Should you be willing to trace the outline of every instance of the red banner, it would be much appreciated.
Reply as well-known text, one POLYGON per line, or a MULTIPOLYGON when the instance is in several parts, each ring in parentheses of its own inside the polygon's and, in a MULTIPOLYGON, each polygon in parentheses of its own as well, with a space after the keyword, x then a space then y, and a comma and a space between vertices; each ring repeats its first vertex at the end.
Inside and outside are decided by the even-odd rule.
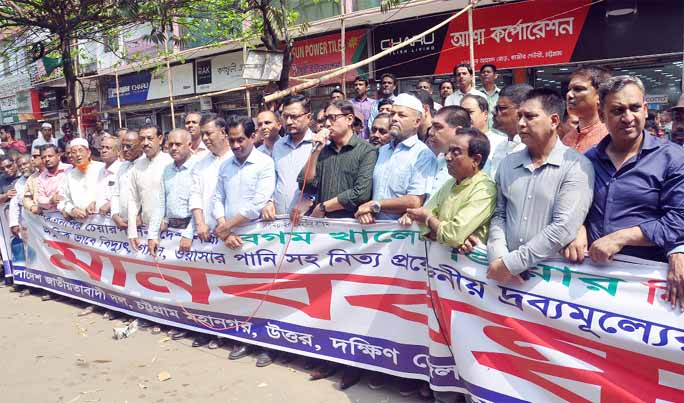
MULTIPOLYGON (((591 0, 532 0, 519 3, 476 9, 473 13, 473 31, 474 53, 476 68, 487 63, 495 64, 499 68, 510 68, 565 63, 570 61, 579 36, 590 8, 591 0)), ((435 74, 450 74, 456 64, 470 62, 468 18, 458 18, 449 24, 435 74)))
MULTIPOLYGON (((290 76, 293 77, 301 76, 337 68, 341 67, 341 33, 336 33, 313 38, 295 41, 292 51, 293 60, 290 71, 290 76)), ((345 37, 346 47, 345 52, 345 66, 365 58, 367 46, 367 30, 361 29, 346 32, 345 37)), ((346 80, 353 80, 356 76, 364 74, 365 70, 361 69, 357 69, 346 73, 346 80)))

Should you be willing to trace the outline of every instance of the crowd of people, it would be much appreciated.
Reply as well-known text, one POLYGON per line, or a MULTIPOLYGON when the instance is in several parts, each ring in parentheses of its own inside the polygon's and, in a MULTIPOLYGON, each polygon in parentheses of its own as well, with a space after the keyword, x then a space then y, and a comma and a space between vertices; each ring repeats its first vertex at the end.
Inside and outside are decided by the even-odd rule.
MULTIPOLYGON (((72 127, 63 127, 65 141, 57 141, 48 122, 30 149, 14 138, 13 127, 3 127, 0 190, 0 202, 10 201, 12 233, 20 236, 22 215, 58 211, 66 218, 80 220, 92 214, 109 215, 136 249, 145 243, 153 256, 158 252, 160 233, 172 227, 182 233, 178 248, 186 251, 216 235, 232 250, 243 247, 239 227, 256 220, 273 220, 282 215, 296 222, 305 216, 353 219, 368 226, 379 220, 394 220, 399 225, 419 225, 425 238, 468 253, 480 244, 488 250, 487 277, 503 284, 528 280, 528 270, 548 258, 562 256, 575 263, 588 258, 598 264, 608 263, 619 253, 669 264, 667 298, 673 309, 684 309, 684 99, 664 113, 648 114, 643 83, 634 76, 612 76, 608 71, 592 66, 573 71, 566 96, 551 90, 517 83, 498 89, 496 66, 486 65, 481 68, 482 89, 474 88, 474 73, 467 64, 454 68, 454 81, 439 84, 439 102, 434 101, 432 81, 420 79, 414 91, 397 94, 397 80, 392 74, 383 74, 378 99, 368 98, 368 80, 359 76, 354 82, 354 96, 347 100, 343 91, 332 91, 329 104, 314 112, 307 95, 292 95, 258 113, 256 117, 187 113, 184 126, 165 135, 154 125, 107 134, 101 127, 88 139, 73 136, 72 127)), ((431 396, 425 382, 402 380, 401 394, 431 396)), ((312 380, 330 376, 341 367, 323 362, 312 362, 312 380)), ((340 387, 347 388, 360 380, 361 370, 344 368, 340 387)), ((193 346, 221 347, 222 339, 196 334, 193 346)), ((275 359, 274 351, 259 349, 257 366, 269 365, 275 359)), ((253 351, 250 345, 236 344, 229 359, 240 359, 253 351)), ((370 374, 369 387, 380 388, 388 381, 382 374, 370 374)), ((186 330, 172 329, 168 332, 176 340, 190 335, 186 330)), ((142 321, 156 332, 162 328, 142 321)))

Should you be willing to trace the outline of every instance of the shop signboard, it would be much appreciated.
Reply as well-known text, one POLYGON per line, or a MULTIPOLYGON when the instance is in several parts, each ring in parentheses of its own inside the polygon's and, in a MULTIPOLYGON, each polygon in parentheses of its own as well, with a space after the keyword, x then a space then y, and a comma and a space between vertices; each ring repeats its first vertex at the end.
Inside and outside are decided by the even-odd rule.
MULTIPOLYGON (((476 69, 489 62, 500 68, 516 68, 569 63, 681 52, 681 43, 661 38, 681 38, 684 33, 681 22, 684 12, 684 3, 664 0, 634 0, 618 10, 612 2, 593 2, 589 0, 536 0, 533 7, 528 1, 474 9, 473 15, 473 32, 474 54, 476 69)), ((451 74, 455 65, 470 62, 468 19, 465 14, 447 25, 411 45, 377 61, 374 66, 377 73, 390 72, 402 77, 451 74)), ((374 30, 373 40, 375 53, 384 50, 434 26, 449 17, 445 14, 401 21, 381 26, 374 30)))
MULTIPOLYGON (((167 80, 167 73, 165 69, 161 69, 157 72, 147 71, 125 75, 119 77, 119 100, 121 105, 126 105, 140 103, 150 100, 165 98, 169 96, 167 80)), ((192 62, 171 67, 173 83, 173 92, 174 96, 194 94, 193 66, 192 62)), ((117 106, 117 97, 115 80, 107 83, 107 104, 111 106, 117 106)))
POLYGON ((40 99, 40 109, 43 114, 50 112, 55 112, 59 111, 60 107, 60 102, 63 97, 63 90, 60 90, 52 88, 44 88, 39 91, 40 99))
MULTIPOLYGON (((338 68, 341 66, 341 33, 334 33, 295 41, 292 50, 292 63, 290 69, 290 77, 296 77, 338 68)), ((345 33, 345 66, 366 59, 368 51, 368 31, 363 29, 349 31, 345 33)), ((367 67, 362 67, 348 72, 344 77, 349 81, 360 75, 367 75, 367 67)), ((337 82, 339 78, 326 82, 329 83, 337 82)))
POLYGON ((4 125, 18 123, 19 121, 17 113, 18 113, 16 98, 13 94, 12 96, 0 98, 0 124, 4 125))
POLYGON ((29 89, 16 92, 16 102, 18 113, 18 117, 19 121, 41 120, 42 116, 40 108, 40 99, 38 91, 32 89, 29 89))
POLYGON ((195 63, 195 71, 196 89, 197 93, 203 93, 237 88, 243 85, 245 81, 242 77, 242 72, 244 69, 243 52, 234 52, 219 55, 210 58, 197 60, 195 63))

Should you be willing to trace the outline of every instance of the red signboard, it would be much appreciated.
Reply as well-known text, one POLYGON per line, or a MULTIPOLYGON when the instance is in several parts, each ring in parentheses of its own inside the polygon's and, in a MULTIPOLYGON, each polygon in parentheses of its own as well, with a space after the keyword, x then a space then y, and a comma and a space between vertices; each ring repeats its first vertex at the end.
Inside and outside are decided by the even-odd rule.
MULTIPOLYGON (((571 58, 591 5, 592 0, 531 0, 523 2, 476 9, 473 13, 473 35, 476 69, 486 63, 493 63, 499 68, 511 68, 570 62, 571 58)), ((458 18, 449 24, 435 73, 440 74, 452 73, 454 66, 460 63, 470 63, 468 18, 458 18)))
MULTIPOLYGON (((336 33, 313 38, 295 41, 292 51, 292 55, 293 59, 290 71, 290 77, 296 77, 316 73, 341 67, 341 37, 340 33, 336 33)), ((346 47, 345 52, 345 66, 366 58, 367 53, 367 30, 361 29, 346 32, 345 37, 346 47)), ((362 68, 348 72, 345 76, 347 80, 353 80, 356 76, 365 74, 368 71, 362 68)), ((331 80, 332 83, 338 80, 331 80)))

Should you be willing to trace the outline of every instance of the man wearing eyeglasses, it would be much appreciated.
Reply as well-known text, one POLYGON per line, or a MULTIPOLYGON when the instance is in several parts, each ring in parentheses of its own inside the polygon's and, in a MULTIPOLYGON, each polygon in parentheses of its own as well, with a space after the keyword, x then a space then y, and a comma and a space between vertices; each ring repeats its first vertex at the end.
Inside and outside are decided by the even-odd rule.
POLYGON ((496 178, 496 172, 500 163, 507 155, 525 148, 525 146, 518 135, 518 109, 528 93, 534 88, 527 84, 514 84, 505 87, 500 91, 498 100, 494 110, 494 129, 504 133, 507 137, 507 141, 503 141, 494 148, 490 156, 491 163, 487 172, 492 178, 496 178))
POLYGON ((387 113, 379 113, 373 121, 370 130, 369 143, 374 146, 379 148, 386 144, 390 143, 391 137, 389 131, 391 115, 387 113))
POLYGON ((354 107, 350 102, 338 101, 330 104, 325 110, 325 129, 315 134, 313 138, 314 144, 320 144, 312 153, 305 167, 298 176, 298 185, 314 196, 293 210, 293 218, 297 219, 307 210, 313 207, 311 216, 319 218, 327 217, 334 218, 352 218, 358 206, 371 199, 373 169, 377 158, 377 149, 354 134, 352 126, 354 121, 354 107))
POLYGON ((276 178, 276 185, 273 197, 262 210, 262 218, 266 220, 273 220, 277 214, 289 214, 300 198, 300 190, 297 181, 297 176, 304 166, 311 153, 313 146, 313 133, 309 127, 311 123, 311 113, 309 99, 304 95, 294 95, 284 98, 281 119, 287 135, 279 139, 273 147, 272 157, 275 164, 276 178))

